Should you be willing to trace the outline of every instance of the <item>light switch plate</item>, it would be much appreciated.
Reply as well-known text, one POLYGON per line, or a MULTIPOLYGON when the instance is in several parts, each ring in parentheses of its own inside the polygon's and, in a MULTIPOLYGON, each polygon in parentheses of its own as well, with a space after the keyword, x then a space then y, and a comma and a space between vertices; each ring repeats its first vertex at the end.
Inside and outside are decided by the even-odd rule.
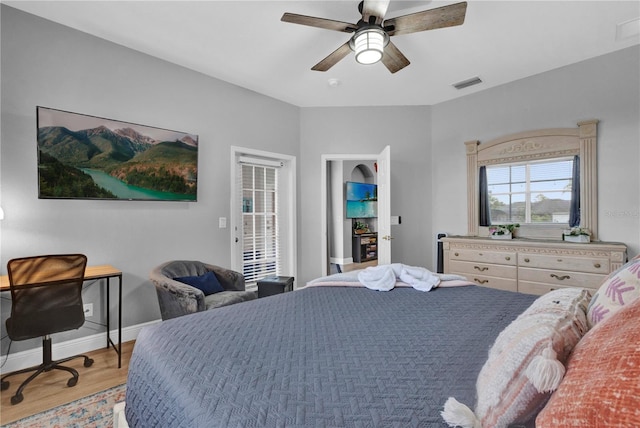
POLYGON ((221 228, 222 229, 227 227, 227 218, 225 217, 220 217, 219 220, 219 228, 221 228))

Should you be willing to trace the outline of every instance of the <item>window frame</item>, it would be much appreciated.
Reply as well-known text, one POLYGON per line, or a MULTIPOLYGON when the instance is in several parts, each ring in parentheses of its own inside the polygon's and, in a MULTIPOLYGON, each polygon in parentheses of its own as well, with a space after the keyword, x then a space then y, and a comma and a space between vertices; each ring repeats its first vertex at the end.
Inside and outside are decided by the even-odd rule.
MULTIPOLYGON (((501 221, 492 219, 492 225, 517 223, 522 226, 537 225, 562 225, 564 229, 569 227, 569 207, 567 207, 567 222, 541 221, 533 222, 533 198, 534 194, 550 194, 572 192, 569 190, 558 190, 553 188, 532 190, 532 183, 549 182, 555 180, 565 180, 571 182, 572 180, 574 157, 560 157, 551 159, 533 160, 503 164, 487 165, 486 168, 487 172, 488 198, 509 195, 510 205, 513 206, 513 195, 524 195, 524 203, 525 211, 523 220, 514 219, 512 209, 509 220, 501 221), (563 162, 570 162, 569 176, 557 178, 532 177, 532 166, 555 163, 560 163, 563 162), (510 171, 510 177, 509 181, 494 183, 490 182, 490 171, 492 168, 513 167, 520 167, 524 165, 524 179, 515 181, 510 171), (496 185, 509 186, 510 191, 504 192, 492 193, 491 188, 492 185, 496 185), (524 191, 513 191, 514 184, 520 184, 524 186, 524 191)), ((570 205, 570 198, 568 202, 570 205)))
MULTIPOLYGON (((467 165, 467 232, 469 236, 489 236, 488 227, 479 226, 479 168, 483 166, 521 162, 537 159, 551 159, 578 155, 580 160, 580 226, 591 230, 593 241, 598 240, 597 153, 597 119, 580 122, 576 128, 556 128, 522 132, 495 139, 482 144, 477 140, 465 142, 467 165)), ((519 227, 519 237, 551 240, 562 240, 562 226, 550 224, 531 224, 519 227)))

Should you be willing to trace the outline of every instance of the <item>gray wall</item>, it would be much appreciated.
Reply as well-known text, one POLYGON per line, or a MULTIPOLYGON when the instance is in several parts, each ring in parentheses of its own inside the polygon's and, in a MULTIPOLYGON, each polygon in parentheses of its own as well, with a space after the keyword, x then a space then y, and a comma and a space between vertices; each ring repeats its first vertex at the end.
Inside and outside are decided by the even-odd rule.
POLYGON ((544 128, 575 127, 580 120, 599 119, 598 140, 599 239, 606 241, 619 241, 628 244, 630 256, 640 253, 640 103, 640 47, 636 46, 607 55, 572 65, 434 106, 432 112, 433 140, 433 229, 456 234, 466 234, 466 162, 464 142, 472 140, 486 141, 516 132, 544 128), (448 201, 445 206, 439 204, 443 201, 448 201))
MULTIPOLYGON (((299 143, 299 112, 298 108, 45 20, 2 5, 1 40, 2 56, 1 201, 6 217, 2 222, 0 266, 4 275, 10 258, 37 254, 79 252, 87 254, 90 264, 111 264, 124 271, 124 291, 123 326, 130 326, 158 319, 159 311, 154 288, 148 280, 149 271, 159 263, 173 259, 197 259, 225 266, 230 266, 230 229, 218 229, 218 217, 230 217, 230 146, 234 145, 298 156, 299 143), (199 134, 199 182, 198 203, 64 200, 38 200, 37 194, 36 149, 36 109, 37 105, 199 134)), ((12 351, 41 345, 37 341, 13 343, 12 351)), ((8 312, 5 300, 2 307, 2 329, 8 312)), ((76 335, 95 334, 84 327, 76 335)))
POLYGON ((297 284, 302 284, 320 275, 322 271, 319 241, 323 238, 319 227, 321 218, 319 193, 321 184, 320 173, 322 154, 375 154, 381 152, 387 144, 391 146, 391 214, 402 216, 402 224, 392 226, 392 261, 430 267, 434 242, 431 235, 431 170, 427 166, 431 164, 431 143, 430 116, 431 106, 414 107, 302 108, 300 126, 301 134, 300 159, 302 173, 298 184, 301 194, 300 217, 305 226, 299 229, 299 274, 302 280, 297 284))

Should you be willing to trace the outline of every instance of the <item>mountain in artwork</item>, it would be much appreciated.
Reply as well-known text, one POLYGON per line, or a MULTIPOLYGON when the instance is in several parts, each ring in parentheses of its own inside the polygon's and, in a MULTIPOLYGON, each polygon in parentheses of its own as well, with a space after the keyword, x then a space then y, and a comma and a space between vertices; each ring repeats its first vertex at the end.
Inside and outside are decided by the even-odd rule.
MULTIPOLYGON (((101 171, 127 184, 154 191, 191 195, 195 199, 197 178, 197 141, 187 135, 176 141, 160 141, 139 132, 129 127, 121 128, 114 131, 104 126, 74 131, 62 126, 50 126, 38 128, 38 149, 61 164, 79 170, 85 169, 101 171)), ((51 167, 52 162, 43 162, 43 156, 39 155, 39 169, 51 167)), ((58 169, 59 174, 66 174, 63 169, 58 169)), ((56 187, 47 183, 44 188, 56 187)))

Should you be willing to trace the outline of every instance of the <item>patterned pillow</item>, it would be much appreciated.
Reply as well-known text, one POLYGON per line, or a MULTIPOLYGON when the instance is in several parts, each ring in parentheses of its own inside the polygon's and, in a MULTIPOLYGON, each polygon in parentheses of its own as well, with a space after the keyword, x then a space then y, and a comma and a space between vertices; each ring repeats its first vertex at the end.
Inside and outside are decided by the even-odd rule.
POLYGON ((534 417, 549 397, 549 391, 556 389, 564 374, 564 362, 575 345, 587 331, 586 309, 591 297, 587 290, 576 288, 565 288, 550 292, 540 297, 524 312, 500 333, 489 352, 488 360, 480 371, 477 382, 477 400, 475 412, 452 398, 447 399, 442 416, 450 426, 483 427, 505 427, 514 422, 525 422, 534 417))
POLYGON ((588 322, 590 328, 594 326, 599 322, 611 316, 623 307, 640 297, 640 254, 626 264, 608 276, 592 299, 587 312, 588 322))
POLYGON ((636 299, 633 303, 627 305, 614 314, 600 322, 584 336, 575 348, 568 361, 566 374, 562 382, 536 420, 536 428, 575 427, 598 427, 619 428, 640 426, 640 345, 638 341, 640 334, 640 299, 636 299))

